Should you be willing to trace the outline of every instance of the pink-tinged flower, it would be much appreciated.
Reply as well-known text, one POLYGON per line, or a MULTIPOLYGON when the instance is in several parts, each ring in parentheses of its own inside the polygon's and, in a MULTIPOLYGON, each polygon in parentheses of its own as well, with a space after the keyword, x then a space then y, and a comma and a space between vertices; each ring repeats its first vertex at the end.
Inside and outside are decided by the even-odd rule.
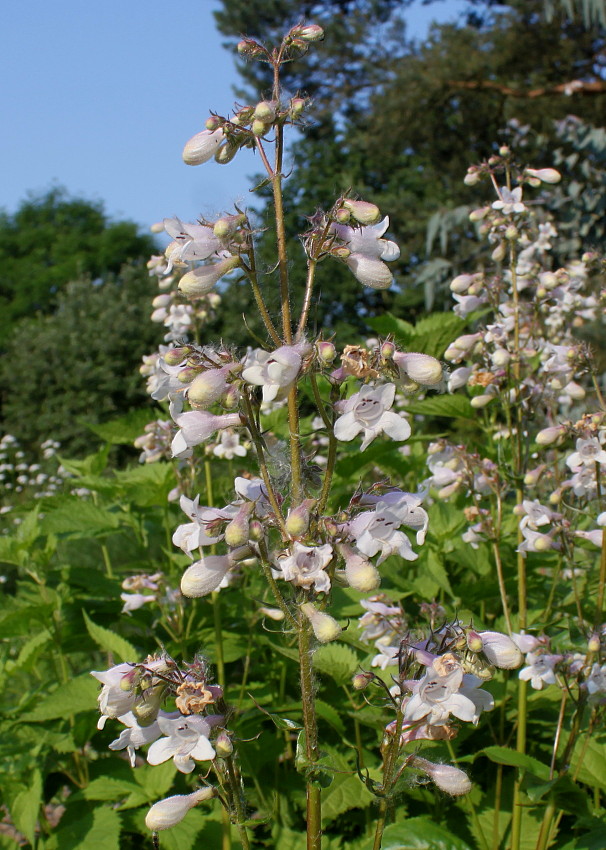
POLYGON ((91 673, 103 686, 98 698, 99 709, 102 715, 99 728, 103 727, 106 717, 114 718, 124 715, 131 711, 138 699, 135 689, 130 687, 125 688, 121 686, 133 672, 134 666, 128 663, 124 663, 115 666, 105 671, 95 671, 91 673))
POLYGON ((153 805, 148 812, 145 819, 146 826, 154 832, 171 828, 183 820, 188 811, 200 802, 210 799, 215 796, 215 789, 211 787, 205 787, 186 795, 177 795, 161 800, 153 805))
POLYGON ((198 715, 184 716, 180 714, 177 718, 158 716, 157 722, 161 732, 165 736, 153 742, 148 751, 147 760, 150 765, 162 764, 172 758, 175 766, 179 771, 186 774, 192 772, 195 767, 195 761, 209 761, 215 758, 215 752, 209 740, 211 725, 208 720, 198 715))
POLYGON ((519 678, 524 681, 530 681, 533 688, 538 690, 542 689, 544 684, 555 684, 556 680, 554 668, 557 663, 563 659, 561 655, 542 654, 529 652, 525 659, 527 666, 522 669, 519 674, 519 678))
POLYGON ((479 678, 470 674, 464 674, 461 665, 452 657, 444 656, 436 659, 423 677, 412 685, 412 696, 406 705, 404 715, 405 720, 412 721, 424 719, 426 723, 441 725, 447 722, 451 714, 463 721, 477 723, 481 710, 491 710, 494 704, 492 696, 478 687, 483 683, 479 678))
POLYGON ((223 243, 214 233, 212 227, 193 223, 182 222, 178 217, 164 219, 164 228, 173 240, 167 247, 165 252, 168 263, 164 273, 169 274, 175 262, 188 262, 208 259, 223 249, 223 243))
POLYGON ((554 549, 560 548, 560 544, 556 543, 549 534, 543 534, 528 527, 521 528, 524 539, 523 542, 519 545, 516 551, 523 554, 525 558, 527 552, 534 552, 539 553, 554 549))
POLYGON ((242 378, 249 383, 263 387, 263 401, 267 403, 273 401, 278 397, 284 397, 296 379, 302 364, 301 348, 297 346, 291 346, 285 345, 272 352, 267 352, 261 349, 257 349, 251 352, 246 356, 242 373, 242 378))
POLYGON ((181 292, 188 297, 193 298, 197 298, 209 293, 220 279, 239 265, 240 261, 238 257, 231 256, 217 262, 198 267, 188 272, 179 280, 178 287, 181 292))
POLYGON ((156 601, 156 596, 137 593, 130 594, 122 593, 120 597, 124 604, 121 611, 123 613, 130 613, 142 607, 147 603, 156 601))
POLYGON ((493 209, 501 210, 504 215, 510 215, 516 213, 521 213, 526 211, 526 207, 522 201, 522 187, 519 186, 510 191, 507 187, 500 187, 499 192, 500 198, 492 204, 493 209))
POLYGON ((482 643, 482 651, 489 663, 501 669, 514 669, 520 666, 522 662, 522 653, 511 638, 501 633, 488 631, 478 633, 482 643))
POLYGON ((217 430, 242 425, 240 415, 236 413, 232 414, 215 415, 204 411, 190 411, 176 415, 172 414, 174 420, 180 429, 172 440, 171 447, 173 457, 187 457, 191 455, 191 448, 205 441, 217 430))
POLYGON ((187 598, 195 598, 204 596, 218 589, 235 562, 230 555, 209 555, 195 562, 186 570, 181 579, 181 591, 187 598))
POLYGON ((180 498, 180 505, 182 509, 193 521, 189 523, 178 526, 172 537, 173 544, 179 547, 191 558, 193 550, 208 545, 213 545, 223 538, 223 531, 215 535, 208 533, 208 527, 222 520, 230 521, 239 509, 231 504, 221 509, 198 506, 199 496, 192 500, 183 495, 180 498))
POLYGON ((332 224, 332 230, 346 245, 351 252, 346 261, 351 271, 362 284, 376 289, 388 289, 393 280, 392 273, 384 261, 388 262, 397 260, 400 254, 398 246, 393 242, 381 238, 389 226, 389 218, 385 217, 382 222, 372 225, 353 227, 346 225, 332 224))
POLYGON ((458 768, 451 765, 432 763, 423 758, 415 757, 412 761, 412 766, 423 771, 437 786, 441 790, 453 796, 459 796, 467 793, 471 790, 472 784, 466 773, 458 768))
POLYGON ((358 550, 369 558, 379 553, 378 565, 392 554, 397 553, 406 560, 415 560, 418 556, 413 550, 409 538, 399 528, 404 525, 417 530, 417 543, 423 544, 427 527, 428 517, 424 509, 420 507, 421 501, 418 497, 398 491, 385 494, 376 504, 374 511, 365 511, 354 518, 347 526, 349 536, 353 539, 358 550))
POLYGON ((521 633, 512 633, 512 639, 521 652, 525 654, 531 652, 539 646, 541 645, 541 640, 533 635, 530 635, 523 632, 521 633))
POLYGON ((343 414, 335 421, 334 432, 336 438, 341 441, 352 441, 362 430, 364 437, 361 447, 362 451, 383 431, 394 440, 401 441, 408 439, 411 433, 410 425, 403 417, 390 410, 393 404, 395 395, 395 384, 386 384, 372 388, 368 387, 364 388, 347 399, 342 408, 343 414))
POLYGON ((185 163, 189 165, 196 165, 201 164, 209 160, 214 156, 225 137, 224 131, 220 128, 213 131, 207 130, 201 131, 188 140, 184 147, 182 156, 185 163))
POLYGON ((602 447, 597 437, 586 439, 579 438, 576 442, 576 451, 566 459, 566 463, 571 470, 575 469, 582 466, 593 468, 596 463, 602 464, 606 464, 606 452, 602 447))
POLYGON ((585 540, 589 542, 598 547, 602 547, 603 537, 603 529, 597 529, 590 531, 576 531, 575 536, 585 540))
MULTIPOLYGON (((109 749, 115 751, 126 749, 128 754, 131 765, 134 769, 136 758, 136 750, 142 746, 153 742, 163 735, 157 720, 147 726, 140 726, 135 716, 131 711, 117 719, 126 727, 120 734, 120 736, 109 744, 109 749)), ((157 717, 173 717, 177 716, 175 713, 169 714, 160 710, 157 717)))
POLYGON ((330 579, 324 568, 332 561, 333 553, 332 545, 326 544, 315 547, 305 546, 298 542, 293 542, 290 554, 279 557, 276 563, 277 570, 275 572, 277 576, 287 581, 292 581, 294 585, 309 589, 313 586, 317 592, 329 592, 331 584, 330 579))

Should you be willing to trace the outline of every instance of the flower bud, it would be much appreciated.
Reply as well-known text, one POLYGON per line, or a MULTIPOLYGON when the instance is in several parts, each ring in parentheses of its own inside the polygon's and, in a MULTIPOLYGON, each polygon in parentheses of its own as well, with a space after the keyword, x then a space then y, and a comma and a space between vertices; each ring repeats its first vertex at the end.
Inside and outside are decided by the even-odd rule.
POLYGON ((177 379, 182 383, 189 383, 195 379, 195 377, 199 375, 202 367, 196 367, 186 366, 178 372, 177 379))
POLYGON ((301 504, 294 509, 290 511, 286 520, 285 525, 287 532, 293 537, 301 537, 306 533, 309 527, 310 519, 310 510, 317 500, 311 499, 305 499, 301 504))
POLYGON ((263 524, 257 520, 252 520, 249 526, 249 531, 250 539, 257 541, 262 540, 264 536, 264 531, 263 524))
POLYGON ((600 636, 597 634, 593 634, 589 639, 587 645, 587 651, 590 653, 597 653, 600 649, 600 636))
POLYGON ((394 343, 388 340, 383 343, 380 350, 381 356, 383 360, 392 360, 396 352, 396 347, 394 343))
POLYGON ((545 465, 543 464, 527 472, 524 477, 524 484, 528 486, 536 486, 541 476, 545 469, 545 465))
POLYGON ((515 225, 509 225, 505 231, 505 238, 509 240, 514 240, 518 238, 519 232, 515 225))
POLYGON ((251 129, 254 135, 260 137, 264 136, 268 129, 270 125, 258 119, 256 119, 252 122, 251 129))
POLYGON ((291 32, 292 37, 300 39, 307 42, 315 42, 324 38, 324 31, 319 25, 313 24, 309 24, 296 27, 291 32))
POLYGON ((406 376, 418 384, 429 387, 434 386, 442 381, 443 371, 440 362, 435 358, 429 355, 414 352, 406 353, 397 352, 394 356, 394 360, 397 364, 402 377, 406 376))
POLYGON ((205 125, 206 129, 210 132, 214 132, 216 130, 221 127, 222 121, 218 116, 212 115, 206 120, 205 125))
POLYGON ((164 354, 164 361, 169 366, 176 366, 181 363, 192 353, 193 349, 188 346, 171 349, 164 354))
POLYGON ((214 743, 214 747, 217 757, 224 759, 229 757, 233 752, 233 744, 228 734, 223 730, 217 737, 214 743))
POLYGON ((135 717, 139 726, 144 727, 152 725, 156 720, 163 701, 165 697, 166 686, 163 682, 162 684, 147 689, 144 700, 135 704, 131 710, 135 717))
POLYGON ((450 290, 457 294, 461 294, 465 293, 473 281, 473 275, 469 274, 462 274, 455 277, 450 284, 450 290))
POLYGON ((146 816, 145 823, 148 828, 154 832, 168 829, 176 825, 184 818, 188 811, 200 802, 207 800, 215 796, 215 789, 211 787, 206 787, 187 795, 176 795, 157 802, 151 807, 146 816))
POLYGON ((412 766, 425 772, 434 783, 444 792, 454 796, 459 796, 467 793, 471 790, 472 784, 468 776, 460 769, 450 765, 436 764, 430 762, 422 758, 414 757, 411 762, 412 766))
POLYGON ((506 244, 503 240, 493 251, 490 257, 496 262, 501 262, 505 258, 506 254, 506 244))
POLYGON ((238 143, 231 141, 226 141, 216 152, 214 158, 218 164, 227 164, 232 161, 239 149, 238 143))
POLYGON ((472 652, 477 653, 481 652, 483 647, 482 639, 478 633, 474 631, 469 631, 466 636, 466 640, 468 649, 472 652))
POLYGON ((210 369, 195 377, 187 392, 188 400, 193 407, 199 409, 205 409, 219 400, 225 393, 228 385, 226 381, 226 376, 229 372, 229 367, 218 369, 210 369))
POLYGON ((566 427, 562 425, 557 426, 551 426, 540 431, 537 433, 536 440, 537 445, 544 446, 552 445, 560 440, 566 432, 566 427))
POLYGON ((254 40, 245 38, 238 43, 237 50, 240 55, 251 58, 255 58, 266 54, 265 49, 254 40))
POLYGON ((522 662, 522 654, 511 638, 506 635, 496 632, 487 631, 478 633, 482 643, 482 651, 489 663, 501 669, 514 669, 520 666, 522 662))
POLYGON ((490 211, 491 207, 487 206, 488 207, 483 207, 473 210, 469 215, 469 220, 473 222, 481 221, 487 214, 490 211))
POLYGON ((285 618, 285 614, 280 608, 276 608, 264 606, 259 606, 259 612, 265 616, 275 621, 281 621, 285 618))
POLYGON ((264 123, 269 124, 276 118, 276 107, 275 103, 268 101, 262 101, 257 104, 254 110, 254 118, 259 120, 264 123))
POLYGON ((352 552, 346 557, 345 566, 345 577, 350 587, 360 592, 369 592, 379 587, 381 582, 381 577, 379 572, 373 564, 361 556, 352 552))
POLYGON ((321 340, 316 343, 316 348, 319 359, 324 363, 329 364, 333 362, 337 354, 336 349, 333 343, 328 341, 321 340))
POLYGON ((368 202, 345 199, 343 202, 343 207, 350 212, 355 220, 362 224, 369 225, 377 222, 381 214, 379 208, 374 204, 368 202))
POLYGON ((361 672, 354 675, 352 679, 352 687, 356 690, 364 690, 370 683, 375 677, 372 673, 361 672))
POLYGON ((250 534, 249 525, 249 519, 251 514, 254 509, 254 502, 247 501, 241 506, 236 515, 228 524, 225 529, 225 541, 228 546, 233 547, 238 547, 243 546, 248 542, 250 534))
POLYGON ((538 170, 527 168, 525 172, 526 174, 536 178, 542 182, 550 184, 555 184, 561 181, 561 174, 556 169, 550 168, 538 169, 538 170))
POLYGON ((178 287, 185 295, 194 298, 207 294, 212 289, 219 279, 239 265, 240 261, 238 257, 232 256, 218 262, 203 266, 198 267, 187 273, 180 279, 178 287))
POLYGON ((571 381, 564 387, 563 391, 572 399, 576 401, 579 401, 584 399, 586 395, 586 391, 582 386, 575 382, 571 381))
POLYGON ((335 619, 326 613, 318 611, 313 604, 308 602, 301 605, 301 610, 311 623, 313 631, 317 639, 322 643, 326 643, 335 640, 342 631, 341 627, 335 619))
POLYGON ((205 130, 195 135, 185 144, 182 155, 184 162, 189 165, 196 165, 201 164, 211 159, 215 154, 219 146, 224 139, 224 131, 220 128, 213 131, 205 130))
POLYGON ((464 184, 468 186, 472 186, 476 185, 480 182, 481 178, 481 174, 473 167, 469 169, 463 180, 464 184))
POLYGON ((492 395, 486 394, 481 395, 475 396, 470 399, 470 403, 473 408, 477 409, 481 409, 487 406, 491 402, 496 398, 492 395))
POLYGON ((351 214, 348 209, 342 208, 337 211, 335 215, 336 221, 340 224, 346 224, 350 221, 351 214))
POLYGON ((493 353, 491 357, 492 362, 494 366, 498 368, 502 368, 508 365, 510 361, 511 357, 510 353, 505 349, 501 348, 497 348, 493 353))
POLYGON ((291 99, 290 104, 290 111, 292 117, 298 117, 304 110, 306 105, 306 101, 304 98, 296 97, 291 99))

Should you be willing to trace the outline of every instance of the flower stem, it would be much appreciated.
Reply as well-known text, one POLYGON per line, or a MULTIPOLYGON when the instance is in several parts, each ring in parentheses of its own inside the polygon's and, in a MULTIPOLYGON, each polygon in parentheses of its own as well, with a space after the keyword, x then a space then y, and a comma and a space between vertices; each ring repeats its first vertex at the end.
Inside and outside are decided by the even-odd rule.
POLYGON ((310 625, 301 613, 298 625, 298 634, 300 673, 300 679, 305 736, 306 758, 309 765, 306 785, 307 807, 307 850, 321 850, 321 788, 314 779, 311 766, 319 760, 317 721, 315 709, 312 662, 310 625))

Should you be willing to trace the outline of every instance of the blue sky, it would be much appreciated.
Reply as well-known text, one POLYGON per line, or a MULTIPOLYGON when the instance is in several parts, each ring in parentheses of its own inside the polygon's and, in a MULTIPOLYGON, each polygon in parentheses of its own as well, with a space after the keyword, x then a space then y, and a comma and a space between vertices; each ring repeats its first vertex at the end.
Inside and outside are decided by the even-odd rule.
MULTIPOLYGON (((2 87, 0 94, 0 112, 4 117, 0 143, 1 178, 0 206, 12 212, 28 192, 40 193, 54 185, 64 185, 71 193, 103 202, 112 218, 130 218, 145 227, 166 216, 178 215, 185 220, 220 212, 248 195, 248 176, 259 170, 252 152, 244 151, 227 167, 211 163, 195 168, 183 165, 180 154, 185 140, 203 128, 209 109, 228 112, 234 102, 233 87, 237 82, 232 52, 224 49, 211 12, 219 5, 215 0, 183 0, 172 5, 165 0, 105 0, 101 3, 82 0, 13 0, 3 10, 2 87)), ((418 4, 411 10, 408 33, 422 35, 432 18, 450 19, 465 4, 460 0, 449 0, 426 7, 418 4)))

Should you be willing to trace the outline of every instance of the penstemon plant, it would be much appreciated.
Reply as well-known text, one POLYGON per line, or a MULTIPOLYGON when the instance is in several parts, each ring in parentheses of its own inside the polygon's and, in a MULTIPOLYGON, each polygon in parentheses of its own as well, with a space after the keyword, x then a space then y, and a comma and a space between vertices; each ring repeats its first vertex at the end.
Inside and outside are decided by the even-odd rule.
MULTIPOLYGON (((477 847, 520 849, 526 809, 531 811, 538 850, 551 846, 569 809, 563 797, 588 779, 584 759, 599 729, 606 700, 604 597, 606 578, 604 490, 606 414, 593 355, 574 330, 600 318, 599 261, 591 254, 563 269, 550 269, 549 248, 558 231, 526 202, 523 191, 559 181, 556 170, 518 167, 509 148, 467 172, 466 184, 492 181, 497 199, 470 215, 492 247, 492 267, 452 280, 456 317, 475 328, 449 342, 444 358, 456 367, 450 372, 434 354, 410 350, 411 326, 394 319, 382 338, 347 345, 340 354, 328 334, 312 335, 309 320, 319 264, 345 263, 363 287, 388 289, 399 248, 387 236, 389 221, 374 204, 343 193, 326 211, 315 211, 301 240, 307 272, 304 293, 292 293, 283 203, 284 130, 301 123, 310 103, 303 97, 283 98, 280 69, 323 38, 320 26, 299 24, 272 50, 249 38, 239 43, 240 54, 273 68, 272 96, 225 117, 213 114, 182 151, 186 164, 229 163, 243 147, 257 152, 273 196, 274 271, 260 269, 258 245, 266 235, 246 210, 192 224, 166 218, 163 228, 173 241, 149 266, 163 291, 155 300, 153 319, 166 325, 165 345, 142 366, 152 398, 169 404, 170 417, 150 424, 136 443, 147 463, 169 456, 176 460, 178 485, 171 493, 187 517, 171 539, 190 561, 179 583, 184 598, 209 597, 214 611, 215 676, 203 653, 179 661, 164 651, 92 674, 101 682, 101 728, 109 717, 125 727, 109 748, 127 751, 134 768, 144 746, 149 766, 171 761, 183 775, 199 770, 198 788, 154 803, 144 820, 159 847, 161 833, 179 824, 193 807, 217 798, 225 813, 223 842, 234 825, 242 847, 267 846, 254 832, 280 811, 258 786, 239 724, 246 674, 238 696, 227 675, 220 598, 234 586, 254 587, 251 647, 270 633, 278 652, 297 663, 300 700, 297 720, 284 717, 282 706, 254 706, 262 721, 271 718, 290 758, 305 788, 307 850, 322 850, 324 792, 344 773, 359 781, 360 796, 377 803, 358 847, 379 850, 388 834, 410 848, 425 835, 430 846, 469 847, 416 818, 403 821, 403 794, 416 800, 428 782, 450 798, 462 798, 477 847), (317 699, 317 658, 333 642, 358 651, 347 691, 354 730, 355 770, 320 734, 319 720, 331 709, 317 699), (222 305, 215 286, 237 274, 250 285, 267 338, 243 354, 222 343, 197 342, 206 320, 222 305), (475 414, 482 426, 481 450, 441 436, 425 445, 422 414, 439 416, 453 406, 468 429, 475 414), (557 689, 556 725, 535 748, 528 734, 534 704, 526 683, 534 690, 557 689), (212 463, 253 457, 257 470, 234 476, 226 505, 214 504, 212 463), (419 471, 411 492, 384 477, 377 445, 393 458, 419 471), (482 753, 497 767, 480 794, 460 764, 471 761, 482 753), (492 710, 497 718, 478 744, 457 755, 454 746, 492 710), (342 469, 358 456, 369 473, 347 492, 342 469), (473 591, 478 577, 460 578, 461 568, 496 577, 497 594, 473 591), (425 569, 433 576, 440 599, 418 598, 425 569), (373 758, 361 725, 381 732, 373 758), (354 601, 360 611, 359 636, 346 624, 354 601), (412 590, 401 583, 416 561, 422 566, 412 590), (452 591, 445 566, 459 577, 459 595, 452 591), (274 285, 279 294, 279 314, 266 294, 274 285), (350 602, 346 616, 334 600, 339 594, 350 602), (464 598, 466 590, 479 604, 475 612, 464 598), (285 437, 272 433, 283 416, 285 437), (460 540, 444 539, 466 526, 460 540)), ((597 818, 603 776, 596 778, 592 817, 597 818)))

